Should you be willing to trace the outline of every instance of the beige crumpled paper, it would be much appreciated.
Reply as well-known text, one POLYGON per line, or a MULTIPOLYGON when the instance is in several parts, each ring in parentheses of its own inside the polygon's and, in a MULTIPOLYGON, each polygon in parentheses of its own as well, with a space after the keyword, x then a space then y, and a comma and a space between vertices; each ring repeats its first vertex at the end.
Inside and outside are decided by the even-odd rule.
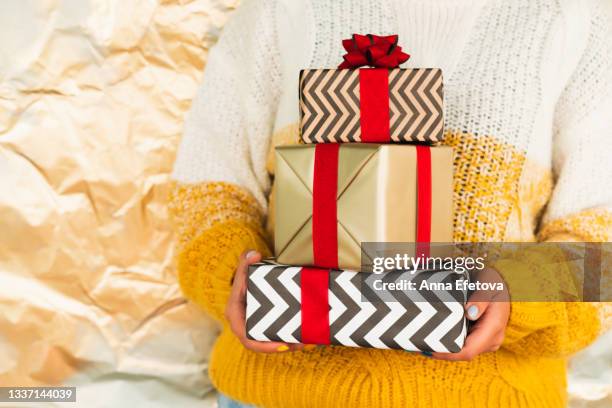
POLYGON ((152 1, 148 0, 41 0, 35 1, 7 0, 0 2, 0 385, 76 385, 78 406, 166 406, 177 402, 183 407, 205 407, 212 398, 212 388, 206 376, 207 358, 217 327, 194 306, 186 303, 180 292, 173 263, 173 240, 166 207, 169 179, 185 116, 200 80, 208 51, 237 0, 152 1))
MULTIPOLYGON (((173 261, 173 241, 166 208, 169 175, 182 129, 184 117, 201 78, 207 52, 238 0, 1 0, 0 5, 0 385, 76 385, 78 407, 211 407, 212 389, 205 373, 208 353, 216 331, 215 325, 193 306, 186 303, 178 289, 173 261)), ((612 359, 608 335, 573 361, 570 388, 572 407, 607 407, 612 397, 612 359)))

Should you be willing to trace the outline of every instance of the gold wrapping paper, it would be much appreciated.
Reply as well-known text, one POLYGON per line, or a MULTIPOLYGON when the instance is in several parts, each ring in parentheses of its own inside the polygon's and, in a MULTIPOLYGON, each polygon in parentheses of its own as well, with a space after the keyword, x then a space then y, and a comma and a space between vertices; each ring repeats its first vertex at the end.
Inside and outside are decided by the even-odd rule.
POLYGON ((132 0, 25 1, 9 0, 0 3, 0 385, 76 385, 78 402, 69 406, 87 407, 166 406, 210 407, 215 394, 206 374, 209 351, 217 333, 216 324, 181 296, 174 264, 174 239, 166 210, 171 171, 183 126, 184 116, 199 85, 209 49, 238 1, 232 0, 156 1, 132 0))
MULTIPOLYGON (((338 268, 361 270, 361 242, 414 242, 416 237, 417 196, 416 146, 410 145, 340 144, 338 163, 338 191, 342 193, 337 197, 338 268)), ((276 147, 275 164, 275 254, 279 263, 298 265, 313 265, 312 228, 312 199, 315 149, 313 145, 276 147)), ((453 235, 453 162, 451 147, 431 147, 432 209, 431 242, 452 243, 453 235)))

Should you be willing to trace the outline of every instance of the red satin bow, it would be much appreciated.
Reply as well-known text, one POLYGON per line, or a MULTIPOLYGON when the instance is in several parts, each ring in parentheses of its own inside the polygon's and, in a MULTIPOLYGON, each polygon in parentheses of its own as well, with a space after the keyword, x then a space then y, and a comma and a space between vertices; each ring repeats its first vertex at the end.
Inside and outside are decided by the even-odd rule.
POLYGON ((409 59, 410 55, 403 52, 400 46, 397 45, 398 35, 380 36, 369 34, 367 35, 353 34, 352 38, 343 40, 342 43, 344 48, 347 52, 343 57, 344 61, 338 66, 339 70, 348 68, 353 69, 365 66, 370 66, 378 68, 395 68, 409 59))

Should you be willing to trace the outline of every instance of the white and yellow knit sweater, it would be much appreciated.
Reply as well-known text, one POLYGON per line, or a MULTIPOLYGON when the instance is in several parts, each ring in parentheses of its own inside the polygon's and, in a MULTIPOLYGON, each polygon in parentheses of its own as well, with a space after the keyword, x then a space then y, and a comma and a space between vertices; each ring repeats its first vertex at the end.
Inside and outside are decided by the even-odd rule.
MULTIPOLYGON (((508 241, 563 240, 608 241, 612 239, 612 27, 604 1, 542 0, 244 0, 211 53, 202 85, 188 118, 174 173, 177 183, 172 206, 180 237, 179 272, 184 293, 221 321, 237 257, 246 248, 268 252, 272 221, 268 216, 268 199, 272 185, 272 147, 297 142, 298 70, 307 67, 336 67, 341 61, 341 40, 354 33, 399 34, 401 46, 413 56, 403 67, 442 67, 445 76, 445 144, 455 148, 455 241, 508 241)), ((231 397, 263 407, 530 406, 562 406, 565 401, 565 358, 593 340, 601 326, 596 306, 584 303, 524 304, 514 303, 504 345, 498 352, 485 354, 468 363, 448 363, 402 352, 331 347, 279 355, 261 355, 244 350, 226 326, 213 351, 210 374, 216 386, 231 397)))

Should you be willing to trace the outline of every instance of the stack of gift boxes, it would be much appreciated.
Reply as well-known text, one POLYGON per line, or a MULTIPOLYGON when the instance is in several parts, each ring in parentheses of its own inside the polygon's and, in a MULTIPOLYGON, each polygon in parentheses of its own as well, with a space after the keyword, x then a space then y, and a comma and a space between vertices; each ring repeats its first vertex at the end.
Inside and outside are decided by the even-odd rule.
MULTIPOLYGON (((440 301, 416 292, 411 295, 400 292, 378 302, 364 296, 364 273, 361 244, 365 242, 414 242, 414 255, 428 257, 436 250, 430 243, 451 243, 453 238, 452 224, 453 160, 451 147, 434 145, 442 139, 444 130, 442 71, 435 68, 401 69, 397 67, 409 58, 397 44, 397 36, 356 35, 342 43, 347 53, 338 69, 304 69, 299 78, 301 144, 275 148, 275 261, 250 265, 247 287, 247 337, 256 340, 445 352, 458 352, 463 345, 466 332, 464 314, 465 292, 440 301)), ((389 281, 408 279, 452 282, 463 277, 451 271, 390 271, 378 278, 389 281)))

